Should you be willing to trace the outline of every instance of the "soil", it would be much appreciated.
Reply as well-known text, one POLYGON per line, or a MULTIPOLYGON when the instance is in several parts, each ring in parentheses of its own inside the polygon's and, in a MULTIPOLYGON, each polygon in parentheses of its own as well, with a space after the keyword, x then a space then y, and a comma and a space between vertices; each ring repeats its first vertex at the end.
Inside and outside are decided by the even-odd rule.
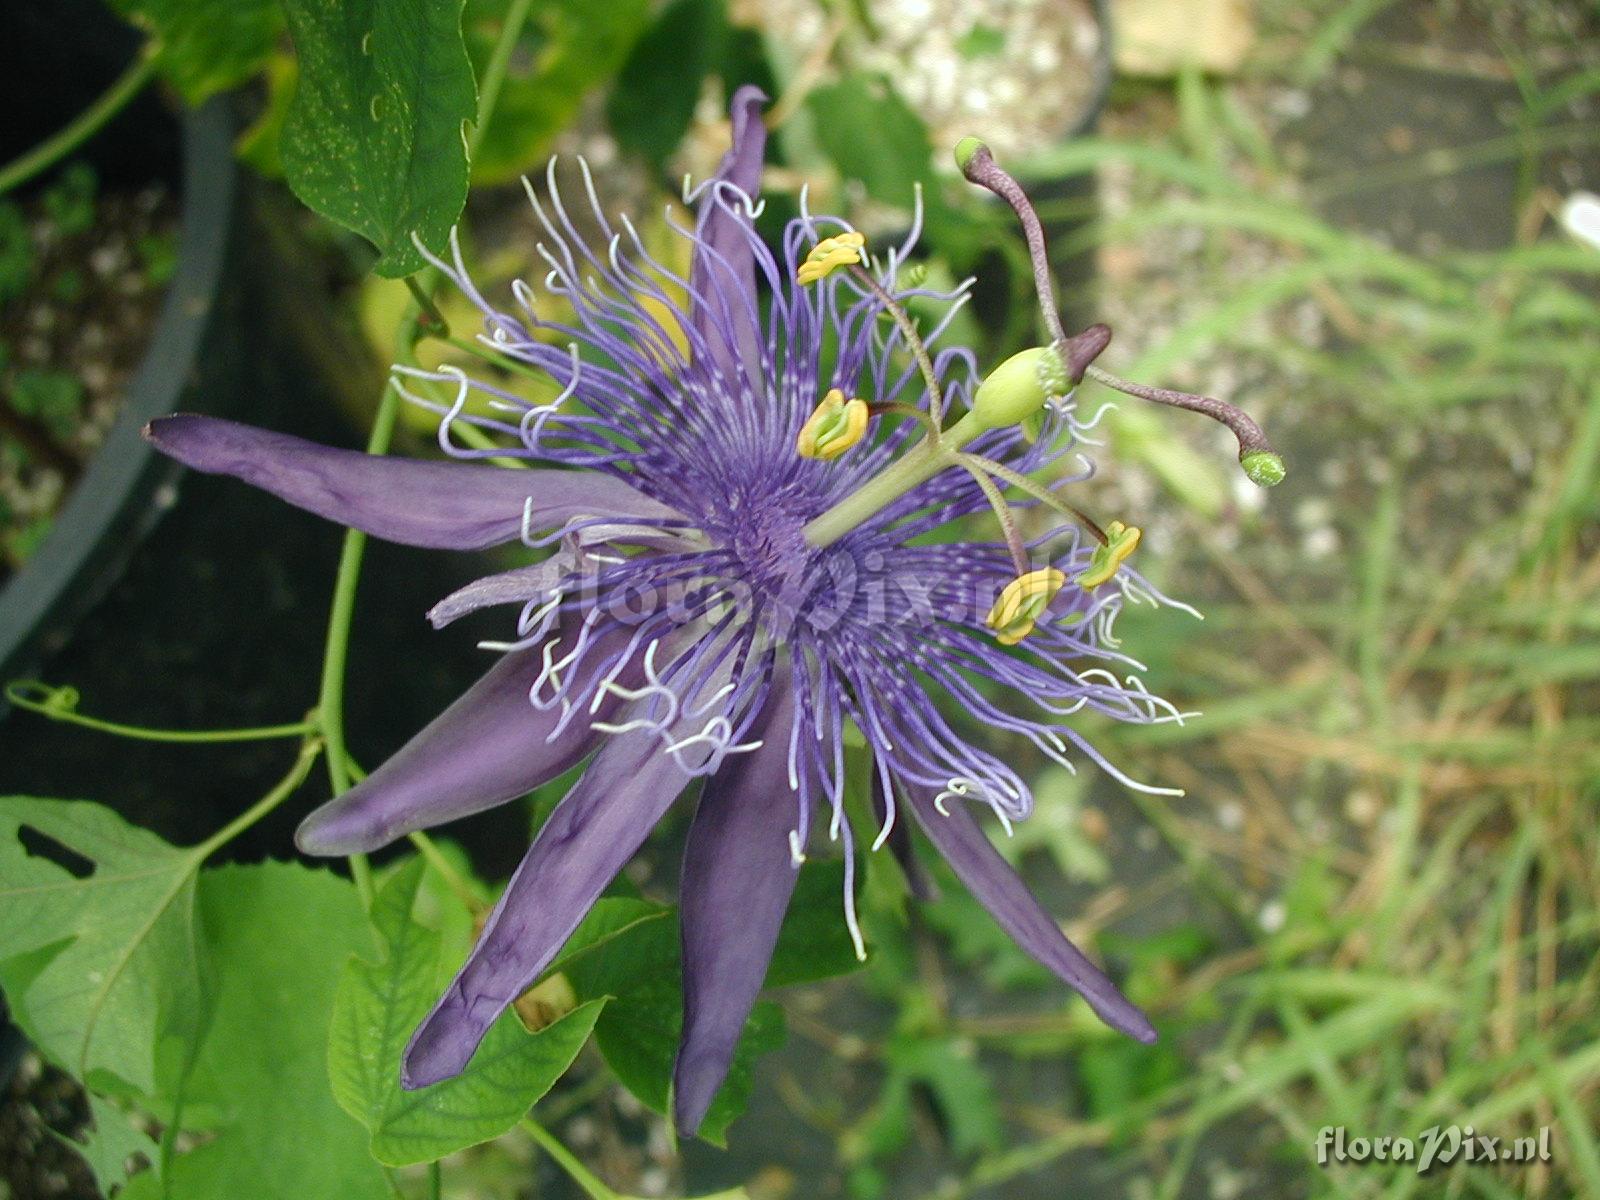
POLYGON ((6 1088, 0 1106, 0 1145, 7 1149, 0 1157, 0 1185, 7 1189, 3 1194, 31 1200, 76 1200, 99 1195, 87 1163, 60 1139, 82 1137, 91 1122, 83 1089, 65 1073, 44 1064, 35 1053, 29 1052, 6 1088))
POLYGON ((161 184, 97 197, 91 169, 81 164, 68 167, 54 184, 21 203, 0 206, 0 388, 0 584, 25 561, 47 533, 53 517, 114 422, 128 382, 138 366, 159 313, 162 293, 175 261, 177 206, 175 194, 161 184))
MULTIPOLYGON (((963 136, 979 132, 1002 161, 1057 142, 1073 130, 1091 106, 1098 80, 1102 33, 1089 0, 1057 0, 1045 5, 1022 0, 994 0, 979 7, 959 0, 878 0, 854 7, 868 28, 865 38, 844 32, 846 51, 859 68, 889 75, 908 106, 927 124, 934 146, 952 146, 963 136)), ((797 60, 826 45, 839 29, 831 24, 826 8, 804 0, 770 0, 741 6, 771 41, 798 48, 797 60)))

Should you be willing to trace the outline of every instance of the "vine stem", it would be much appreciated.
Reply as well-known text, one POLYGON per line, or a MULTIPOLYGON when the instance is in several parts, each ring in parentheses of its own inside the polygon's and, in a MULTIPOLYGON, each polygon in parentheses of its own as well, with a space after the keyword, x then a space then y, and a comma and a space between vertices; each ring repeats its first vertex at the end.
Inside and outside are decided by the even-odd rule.
POLYGON ((125 738, 163 743, 192 744, 227 743, 301 737, 318 732, 319 725, 314 714, 301 722, 248 728, 208 730, 171 730, 123 724, 89 716, 76 711, 77 691, 72 688, 55 688, 38 681, 20 680, 6 684, 4 693, 6 700, 17 707, 43 716, 50 720, 63 722, 125 738))
POLYGON ((192 853, 197 864, 271 812, 299 787, 305 781, 318 754, 322 751, 324 743, 321 739, 313 737, 306 740, 290 770, 277 785, 247 810, 194 849, 192 853))
MULTIPOLYGON (((322 734, 327 744, 329 780, 335 797, 350 787, 344 731, 344 690, 348 659, 348 643, 367 536, 353 528, 345 533, 334 584, 319 691, 318 709, 322 734)), ((514 49, 532 6, 532 0, 513 0, 480 82, 477 119, 468 141, 469 162, 479 147, 497 102, 514 49)), ((439 274, 432 268, 407 281, 415 296, 397 334, 397 360, 413 361, 413 349, 422 332, 421 321, 439 274)), ((366 446, 367 453, 381 456, 389 451, 397 421, 399 397, 392 381, 386 383, 366 446)), ((373 896, 371 871, 364 854, 349 856, 351 874, 364 906, 370 908, 373 896)))
POLYGON ((558 1138, 529 1116, 520 1121, 521 1126, 592 1200, 625 1200, 622 1196, 610 1188, 591 1172, 558 1138))
POLYGON ((435 843, 423 833, 419 831, 408 834, 408 839, 446 883, 468 911, 475 916, 485 911, 489 906, 485 898, 478 891, 450 862, 435 843))
POLYGON ((469 141, 469 157, 477 150, 497 104, 515 46, 532 7, 532 0, 514 0, 508 8, 499 36, 479 82, 479 99, 475 125, 469 141))
POLYGON ((140 53, 107 90, 61 130, 0 168, 0 195, 5 194, 46 170, 86 142, 129 104, 149 82, 156 71, 160 44, 153 41, 146 44, 140 53))

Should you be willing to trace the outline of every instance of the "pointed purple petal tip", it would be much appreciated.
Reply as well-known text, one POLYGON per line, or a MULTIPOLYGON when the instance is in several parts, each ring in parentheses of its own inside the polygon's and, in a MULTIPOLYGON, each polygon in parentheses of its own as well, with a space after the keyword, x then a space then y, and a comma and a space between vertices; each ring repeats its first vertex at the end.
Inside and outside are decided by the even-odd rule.
POLYGON ((941 810, 931 789, 908 788, 913 816, 956 874, 1021 949, 1079 992, 1105 1024, 1147 1045, 1157 1041, 1157 1032, 1148 1017, 1121 993, 1103 971, 1088 959, 1067 937, 989 840, 971 810, 959 804, 941 810))
POLYGON ((452 988, 414 1033, 402 1056, 401 1083, 403 1090, 414 1091, 459 1075, 466 1067, 487 1029, 487 1024, 472 1020, 470 1011, 453 993, 452 988))

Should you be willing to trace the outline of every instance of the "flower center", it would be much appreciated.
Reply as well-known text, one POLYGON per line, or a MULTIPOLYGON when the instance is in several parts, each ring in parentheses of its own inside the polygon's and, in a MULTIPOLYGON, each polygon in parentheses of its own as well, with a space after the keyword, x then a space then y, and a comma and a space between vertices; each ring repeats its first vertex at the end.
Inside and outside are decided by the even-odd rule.
POLYGON ((799 605, 805 593, 805 577, 816 553, 803 536, 804 520, 783 503, 748 496, 734 510, 725 545, 737 560, 740 577, 752 590, 754 600, 775 603, 791 611, 799 605))

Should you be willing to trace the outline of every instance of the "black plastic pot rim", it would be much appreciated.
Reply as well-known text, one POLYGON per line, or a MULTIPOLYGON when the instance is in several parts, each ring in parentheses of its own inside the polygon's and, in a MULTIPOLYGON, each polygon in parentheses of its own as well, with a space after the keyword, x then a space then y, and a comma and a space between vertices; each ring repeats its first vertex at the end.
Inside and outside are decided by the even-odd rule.
MULTIPOLYGON (((60 643, 119 574, 134 545, 171 501, 170 484, 181 468, 153 451, 139 433, 150 419, 176 409, 203 346, 218 298, 234 216, 238 177, 233 155, 233 125, 225 101, 220 98, 183 117, 182 210, 176 266, 147 350, 127 390, 123 406, 107 438, 72 491, 38 550, 0 591, 0 681, 28 670, 60 643)), ((0 697, 0 717, 8 707, 0 697)))

